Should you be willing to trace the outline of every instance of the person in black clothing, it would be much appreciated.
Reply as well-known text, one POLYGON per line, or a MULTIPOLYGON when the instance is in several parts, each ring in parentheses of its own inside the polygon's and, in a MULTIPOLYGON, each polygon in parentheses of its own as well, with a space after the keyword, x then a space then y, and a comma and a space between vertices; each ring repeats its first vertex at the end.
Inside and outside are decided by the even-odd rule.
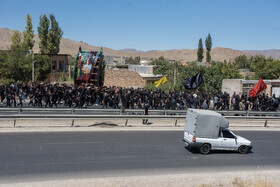
POLYGON ((5 86, 4 85, 0 85, 0 100, 2 103, 5 98, 5 86))
POLYGON ((57 89, 58 89, 57 92, 58 98, 57 103, 60 104, 62 99, 63 99, 63 90, 62 92, 63 88, 58 86, 57 89))
POLYGON ((79 99, 78 97, 79 101, 79 107, 82 108, 83 108, 83 107, 85 103, 85 91, 84 93, 83 89, 81 89, 79 99))
POLYGON ((219 98, 217 101, 217 103, 215 109, 216 110, 221 110, 223 108, 223 104, 219 98))
MULTIPOLYGON (((144 106, 144 115, 148 115, 149 103, 145 103, 144 106)), ((148 119, 143 119, 143 124, 148 124, 148 119)))
POLYGON ((234 110, 239 110, 239 107, 240 99, 239 95, 236 95, 235 97, 235 101, 234 110))
POLYGON ((8 92, 6 98, 6 107, 10 106, 11 108, 11 102, 10 104, 11 100, 11 94, 12 93, 8 92))
POLYGON ((125 92, 121 92, 121 97, 122 107, 122 111, 123 113, 127 105, 127 101, 126 92, 124 93, 125 92))
POLYGON ((74 96, 72 93, 72 91, 69 91, 68 96, 66 107, 67 105, 70 109, 72 107, 74 96))
POLYGON ((120 94, 118 89, 114 91, 113 104, 113 108, 117 108, 118 110, 119 106, 120 94))
POLYGON ((90 92, 90 88, 88 87, 85 91, 85 102, 86 106, 90 106, 91 96, 90 92))
POLYGON ((110 98, 109 100, 109 95, 106 91, 104 94, 103 100, 103 104, 102 108, 106 107, 107 109, 108 107, 109 102, 110 98))
POLYGON ((56 107, 57 109, 57 106, 58 94, 56 88, 54 88, 54 90, 51 94, 51 99, 52 103, 51 104, 51 108, 54 104, 56 107))
POLYGON ((30 101, 29 100, 28 107, 31 103, 32 106, 34 106, 34 96, 32 92, 29 97, 30 101))
POLYGON ((77 92, 75 97, 73 101, 75 103, 75 107, 79 107, 80 105, 79 99, 80 97, 80 92, 77 92))
POLYGON ((172 97, 171 100, 170 105, 171 103, 171 109, 174 110, 176 109, 177 103, 174 97, 172 97))
POLYGON ((18 106, 16 104, 16 93, 13 89, 13 91, 11 91, 11 99, 14 105, 14 107, 18 106))
POLYGON ((38 88, 35 93, 35 102, 34 106, 38 106, 38 107, 42 108, 42 94, 40 90, 38 88))
POLYGON ((51 93, 49 89, 45 95, 45 99, 46 105, 45 103, 45 108, 46 108, 48 104, 50 108, 51 106, 52 108, 51 99, 51 93))

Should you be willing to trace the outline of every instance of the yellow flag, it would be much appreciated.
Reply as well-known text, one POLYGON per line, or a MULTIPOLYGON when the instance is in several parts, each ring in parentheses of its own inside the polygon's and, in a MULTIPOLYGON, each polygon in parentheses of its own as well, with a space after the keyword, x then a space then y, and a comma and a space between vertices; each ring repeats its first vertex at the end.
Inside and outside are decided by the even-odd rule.
POLYGON ((155 82, 154 83, 157 88, 159 85, 164 83, 168 81, 167 80, 166 76, 165 76, 159 80, 155 82))

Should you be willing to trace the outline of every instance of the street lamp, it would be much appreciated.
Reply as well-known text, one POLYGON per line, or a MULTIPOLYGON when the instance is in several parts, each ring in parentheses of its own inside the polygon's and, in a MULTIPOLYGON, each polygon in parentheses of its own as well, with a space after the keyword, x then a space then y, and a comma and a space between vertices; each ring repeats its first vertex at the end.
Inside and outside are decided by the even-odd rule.
POLYGON ((32 50, 30 48, 29 53, 32 54, 32 82, 34 82, 34 54, 32 50))

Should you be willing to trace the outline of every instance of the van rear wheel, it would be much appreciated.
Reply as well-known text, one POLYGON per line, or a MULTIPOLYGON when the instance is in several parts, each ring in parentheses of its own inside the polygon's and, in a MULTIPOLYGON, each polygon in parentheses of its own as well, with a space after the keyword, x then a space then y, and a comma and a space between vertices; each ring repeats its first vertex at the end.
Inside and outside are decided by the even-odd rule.
POLYGON ((246 154, 248 150, 248 147, 244 145, 243 145, 238 148, 238 152, 241 154, 246 154))
POLYGON ((211 150, 211 146, 208 144, 203 144, 200 148, 200 152, 205 155, 210 153, 211 150))

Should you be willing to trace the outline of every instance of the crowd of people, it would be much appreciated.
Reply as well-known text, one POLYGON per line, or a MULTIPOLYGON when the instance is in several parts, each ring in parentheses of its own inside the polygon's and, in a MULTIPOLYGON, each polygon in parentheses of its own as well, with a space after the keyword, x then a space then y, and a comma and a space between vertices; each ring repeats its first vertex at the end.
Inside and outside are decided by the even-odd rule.
POLYGON ((141 88, 105 87, 107 86, 101 87, 81 85, 77 86, 62 84, 38 83, 34 84, 18 83, 12 84, 14 83, 0 85, 0 98, 2 107, 70 107, 83 108, 91 106, 99 106, 103 108, 120 108, 141 109, 145 108, 154 109, 160 109, 183 110, 189 108, 220 110, 243 110, 266 111, 276 111, 279 107, 279 99, 274 96, 270 97, 264 94, 258 95, 254 98, 249 97, 246 93, 242 94, 238 94, 234 93, 231 97, 227 92, 210 95, 206 93, 198 94, 194 91, 180 91, 172 90, 166 93, 160 89, 152 90, 148 90, 141 88))

